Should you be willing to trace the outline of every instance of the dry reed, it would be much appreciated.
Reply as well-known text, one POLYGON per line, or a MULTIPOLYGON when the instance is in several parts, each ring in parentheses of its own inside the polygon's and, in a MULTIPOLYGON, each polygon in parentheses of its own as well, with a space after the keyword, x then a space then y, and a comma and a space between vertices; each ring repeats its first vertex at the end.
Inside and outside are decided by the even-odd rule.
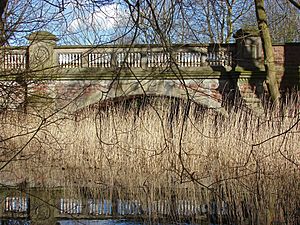
POLYGON ((26 181, 30 186, 57 187, 88 187, 92 190, 100 188, 108 190, 113 187, 117 190, 119 199, 138 199, 143 202, 170 200, 176 196, 177 201, 186 199, 208 205, 208 209, 213 213, 212 203, 222 206, 219 210, 226 210, 226 217, 218 217, 219 223, 229 220, 237 224, 270 224, 275 221, 293 224, 299 223, 300 169, 300 134, 299 113, 290 105, 284 116, 276 112, 269 112, 259 117, 241 109, 224 117, 208 110, 198 110, 197 106, 174 100, 154 100, 142 107, 137 103, 132 103, 126 107, 120 105, 103 110, 87 110, 77 117, 63 117, 56 115, 44 120, 37 117, 11 115, 2 117, 1 128, 1 150, 1 163, 3 164, 21 149, 26 142, 30 140, 27 146, 1 171, 1 183, 14 184, 26 181), (4 140, 15 135, 13 139, 4 140))

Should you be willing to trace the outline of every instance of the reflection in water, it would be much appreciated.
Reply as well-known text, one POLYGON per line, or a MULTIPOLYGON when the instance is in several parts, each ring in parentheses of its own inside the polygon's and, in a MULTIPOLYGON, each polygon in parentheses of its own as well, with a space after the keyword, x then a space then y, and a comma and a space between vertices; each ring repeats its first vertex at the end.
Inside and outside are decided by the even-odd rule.
MULTIPOLYGON (((66 220, 62 220, 57 223, 57 225, 139 225, 144 223, 139 222, 135 222, 124 220, 115 220, 109 219, 111 220, 80 220, 76 221, 66 220)), ((1 221, 0 219, 0 225, 30 225, 32 224, 28 221, 20 220, 11 220, 1 221)))
MULTIPOLYGON (((149 223, 138 222, 122 219, 116 220, 111 219, 107 220, 79 220, 75 221, 69 220, 62 220, 58 221, 56 225, 149 225, 149 223)), ((11 220, 1 221, 0 219, 0 225, 30 225, 32 224, 28 221, 22 220, 11 220)), ((177 225, 188 225, 188 223, 176 223, 176 224, 177 225)), ((171 225, 172 224, 167 224, 166 223, 162 224, 158 224, 158 223, 155 225, 171 225)), ((212 225, 218 225, 216 224, 209 224, 212 225)), ((175 223, 171 223, 174 225, 175 223)))
MULTIPOLYGON (((59 221, 59 224, 62 225, 149 225, 149 223, 137 222, 125 220, 115 220, 112 219, 108 220, 85 220, 75 221, 65 220, 59 221)), ((156 225, 174 225, 175 223, 169 224, 165 224, 167 223, 161 224, 157 223, 156 225)), ((175 224, 178 225, 189 225, 186 223, 177 223, 175 224)), ((215 224, 209 224, 212 225, 217 225, 215 224)))
POLYGON ((135 222, 124 220, 114 220, 110 219, 112 220, 85 220, 75 221, 65 220, 59 221, 59 224, 62 225, 139 225, 144 223, 139 222, 135 222))

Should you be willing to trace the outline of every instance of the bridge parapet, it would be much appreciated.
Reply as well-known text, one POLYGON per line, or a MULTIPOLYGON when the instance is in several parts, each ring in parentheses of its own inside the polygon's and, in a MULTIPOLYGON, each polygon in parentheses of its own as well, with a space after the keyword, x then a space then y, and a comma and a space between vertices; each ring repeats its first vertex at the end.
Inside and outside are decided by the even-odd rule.
POLYGON ((26 49, 26 47, 6 47, 8 48, 3 48, 0 56, 1 58, 1 71, 17 71, 24 70, 26 69, 26 65, 28 61, 27 56, 28 55, 26 49))
POLYGON ((124 45, 120 46, 101 46, 97 47, 91 46, 63 46, 47 45, 39 43, 32 44, 28 47, 2 49, 2 58, 1 69, 5 71, 17 70, 22 71, 26 69, 37 70, 55 68, 96 68, 100 69, 119 68, 140 68, 144 69, 155 68, 166 68, 173 65, 179 68, 196 68, 212 66, 232 67, 234 63, 233 58, 234 47, 232 44, 226 45, 173 45, 170 50, 166 50, 163 46, 156 46, 142 45, 128 46, 124 45))
POLYGON ((143 68, 168 67, 175 63, 180 68, 193 67, 216 66, 232 66, 232 49, 230 45, 217 46, 209 45, 173 45, 170 50, 166 50, 163 46, 152 46, 146 45, 130 46, 126 46, 103 46, 95 48, 91 46, 85 46, 81 48, 75 47, 61 46, 56 48, 55 51, 57 65, 66 68, 94 67, 99 68, 124 67, 135 68, 143 68))

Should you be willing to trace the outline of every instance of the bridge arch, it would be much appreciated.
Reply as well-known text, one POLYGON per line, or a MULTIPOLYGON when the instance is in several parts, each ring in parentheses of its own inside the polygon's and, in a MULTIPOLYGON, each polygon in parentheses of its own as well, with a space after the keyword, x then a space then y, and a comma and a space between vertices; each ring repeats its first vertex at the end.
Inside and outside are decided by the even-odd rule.
MULTIPOLYGON (((87 85, 86 89, 82 93, 70 106, 70 111, 77 111, 95 104, 105 104, 108 102, 112 102, 121 100, 148 97, 158 97, 173 98, 191 101, 205 108, 214 110, 222 114, 227 114, 225 109, 221 106, 222 100, 222 95, 218 92, 219 81, 216 79, 192 79, 186 80, 183 83, 177 80, 142 80, 144 81, 132 80, 106 81, 99 81, 95 83, 87 85)), ((73 84, 73 87, 81 87, 84 85, 73 84)), ((76 91, 72 90, 75 94, 76 91)), ((76 92, 79 93, 80 89, 76 92)))

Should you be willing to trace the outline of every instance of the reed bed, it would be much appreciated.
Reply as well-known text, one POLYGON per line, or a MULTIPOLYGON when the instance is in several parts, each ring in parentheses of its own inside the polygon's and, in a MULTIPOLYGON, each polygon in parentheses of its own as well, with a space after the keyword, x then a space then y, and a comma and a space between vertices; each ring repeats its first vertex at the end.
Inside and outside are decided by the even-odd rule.
MULTIPOLYGON (((27 115, 1 115, 1 164, 11 161, 0 171, 1 183, 12 185, 26 182, 28 186, 38 186, 46 188, 63 187, 66 193, 73 189, 77 194, 84 186, 90 195, 99 196, 99 190, 107 196, 117 195, 120 200, 132 200, 150 204, 160 201, 177 202, 185 200, 193 201, 210 212, 210 220, 222 224, 228 223, 241 224, 271 224, 277 222, 285 224, 299 224, 300 204, 300 138, 299 109, 295 108, 295 104, 286 106, 284 114, 272 111, 260 116, 250 113, 241 108, 225 117, 210 110, 203 110, 196 105, 172 99, 154 99, 143 105, 138 101, 105 108, 87 110, 76 116, 59 114, 41 118, 27 115)), ((168 212, 175 218, 178 211, 169 206, 168 212)))

